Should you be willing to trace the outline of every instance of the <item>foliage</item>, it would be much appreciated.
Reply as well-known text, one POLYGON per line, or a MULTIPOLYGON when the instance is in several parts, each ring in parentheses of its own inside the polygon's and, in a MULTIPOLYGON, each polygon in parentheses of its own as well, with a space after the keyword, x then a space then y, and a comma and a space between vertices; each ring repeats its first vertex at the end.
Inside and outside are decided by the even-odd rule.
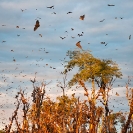
POLYGON ((8 133, 12 132, 27 133, 87 133, 117 133, 117 124, 121 129, 122 133, 132 133, 133 131, 133 89, 128 88, 129 82, 126 86, 127 90, 126 96, 128 100, 130 108, 129 113, 125 114, 122 112, 114 112, 110 110, 108 105, 109 101, 109 93, 112 88, 111 84, 114 78, 121 78, 122 75, 119 68, 117 64, 111 60, 102 60, 95 58, 87 51, 69 51, 68 54, 71 60, 67 62, 66 68, 64 72, 65 76, 63 80, 64 85, 59 82, 58 85, 63 91, 63 95, 56 98, 56 101, 52 101, 47 95, 46 97, 45 87, 49 84, 43 83, 39 86, 35 86, 36 79, 30 81, 33 83, 33 91, 31 95, 32 103, 30 103, 25 96, 24 91, 20 90, 16 96, 17 105, 15 110, 12 116, 9 120, 11 120, 9 124, 5 126, 5 132, 8 133), (65 94, 65 88, 67 88, 66 79, 66 75, 70 71, 77 66, 79 69, 79 71, 73 78, 69 83, 70 86, 77 83, 83 88, 84 96, 88 99, 81 101, 79 97, 76 97, 74 92, 70 97, 65 94), (87 81, 91 81, 92 89, 87 88, 85 82, 87 81), (20 116, 17 114, 20 109, 23 114, 21 123, 19 120, 20 116), (96 91, 96 89, 95 84, 97 84, 100 90, 96 91), (101 105, 98 104, 99 100, 103 104, 101 105), (16 128, 13 128, 13 123, 16 128))
POLYGON ((65 73, 66 73, 71 70, 75 67, 77 66, 79 68, 79 72, 74 75, 73 77, 74 78, 70 80, 69 84, 72 85, 73 85, 78 82, 79 79, 82 79, 84 81, 90 81, 91 79, 95 79, 99 85, 99 87, 101 82, 102 84, 102 82, 106 84, 110 82, 111 81, 113 77, 120 78, 121 78, 122 74, 119 69, 117 64, 111 60, 101 60, 96 58, 91 55, 89 51, 68 51, 68 56, 70 57, 70 61, 68 61, 66 66, 64 67, 66 68, 64 72, 65 73))

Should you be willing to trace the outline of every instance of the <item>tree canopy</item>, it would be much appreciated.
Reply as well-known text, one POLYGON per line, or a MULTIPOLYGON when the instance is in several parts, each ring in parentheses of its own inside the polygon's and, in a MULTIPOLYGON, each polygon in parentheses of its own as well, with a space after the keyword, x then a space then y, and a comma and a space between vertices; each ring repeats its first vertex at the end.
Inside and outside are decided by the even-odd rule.
POLYGON ((66 73, 71 70, 75 67, 78 67, 79 69, 79 70, 73 77, 68 84, 73 85, 78 82, 78 80, 88 81, 92 81, 90 80, 95 79, 99 85, 103 82, 105 84, 110 83, 113 77, 117 78, 121 78, 122 76, 122 74, 116 63, 111 60, 101 59, 96 58, 88 51, 68 51, 68 55, 70 59, 70 61, 68 61, 66 67, 65 65, 65 69, 64 73, 66 73))

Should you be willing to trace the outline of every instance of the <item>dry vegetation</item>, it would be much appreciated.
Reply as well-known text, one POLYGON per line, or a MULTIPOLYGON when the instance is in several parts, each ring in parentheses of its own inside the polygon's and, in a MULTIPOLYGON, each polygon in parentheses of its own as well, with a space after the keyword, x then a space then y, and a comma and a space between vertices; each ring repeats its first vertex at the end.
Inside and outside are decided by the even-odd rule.
POLYGON ((11 133, 9 132, 26 133, 118 133, 116 127, 118 124, 122 133, 133 133, 133 88, 130 88, 130 82, 132 77, 128 77, 128 81, 125 87, 127 91, 126 96, 129 103, 130 108, 129 113, 125 114, 124 112, 118 112, 114 113, 113 111, 109 109, 108 105, 109 99, 109 93, 112 88, 113 83, 115 78, 121 78, 122 75, 119 68, 117 64, 110 60, 102 60, 94 58, 89 52, 85 51, 70 51, 67 53, 70 58, 70 61, 68 61, 63 73, 65 76, 63 84, 57 84, 63 90, 63 94, 61 97, 57 97, 55 102, 45 95, 45 89, 48 84, 43 83, 39 86, 36 86, 36 79, 30 81, 33 83, 33 91, 31 95, 32 103, 29 103, 25 95, 23 90, 19 91, 15 97, 17 102, 16 107, 11 118, 9 118, 10 122, 6 125, 4 130, 0 132, 11 133), (84 95, 87 100, 81 101, 79 97, 77 98, 74 92, 69 98, 65 93, 66 88, 76 84, 80 85, 84 91, 84 95), (66 83, 66 75, 76 66, 80 67, 78 72, 69 82, 67 87, 66 83), (18 111, 20 110, 23 112, 22 121, 20 121, 18 111), (88 82, 91 83, 92 87, 91 89, 86 87, 86 81, 90 81, 88 82), (99 99, 103 106, 100 106, 96 103, 99 99), (99 91, 95 91, 97 87, 99 91))

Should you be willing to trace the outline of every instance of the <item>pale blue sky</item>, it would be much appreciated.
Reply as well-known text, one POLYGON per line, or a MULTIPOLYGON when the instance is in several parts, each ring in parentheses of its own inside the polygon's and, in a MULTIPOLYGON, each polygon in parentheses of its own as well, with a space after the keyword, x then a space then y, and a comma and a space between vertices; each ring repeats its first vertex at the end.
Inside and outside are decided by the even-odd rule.
MULTIPOLYGON (((117 90, 123 97, 124 95, 123 91, 126 89, 123 87, 118 87, 118 85, 125 86, 128 76, 133 76, 133 14, 133 0, 94 0, 96 1, 88 0, 83 1, 79 0, 38 0, 40 1, 32 0, 11 0, 13 1, 5 0, 1 0, 0 3, 0 95, 1 104, 4 107, 0 109, 3 114, 3 119, 5 113, 8 114, 6 118, 12 114, 8 111, 15 107, 11 104, 16 93, 20 88, 25 89, 29 94, 32 89, 32 85, 30 79, 34 79, 35 72, 37 72, 37 79, 40 84, 43 80, 47 82, 52 81, 48 86, 46 92, 52 97, 62 94, 60 89, 57 90, 56 85, 56 80, 62 80, 60 73, 64 69, 62 64, 67 51, 77 49, 76 42, 81 41, 82 48, 86 50, 91 50, 91 52, 95 57, 103 59, 111 59, 117 62, 123 74, 123 79, 117 80, 114 85, 114 91, 113 96, 117 90), (37 18, 40 22, 40 27, 35 31, 33 31, 36 20, 37 18), (79 19, 80 16, 85 14, 85 18, 83 21, 79 19), (54 5, 54 9, 45 8, 52 5, 54 5), (100 42, 106 42, 108 46, 105 46, 100 42), (77 36, 83 32, 83 36, 79 37, 77 36), (113 4, 116 6, 108 6, 108 4, 113 4), (60 37, 66 37, 63 41, 60 37), (70 10, 73 13, 67 14, 70 10), (129 35, 131 35, 131 39, 129 41, 129 35), (98 22, 104 19, 106 19, 102 22, 98 22), (75 28, 72 32, 71 28, 75 28), (7 88, 12 87, 11 90, 7 88), (56 14, 52 13, 56 11, 56 14), (16 28, 17 25, 20 28, 16 28), (21 9, 24 10, 22 13, 21 9), (39 36, 40 33, 42 37, 39 36), (13 61, 14 58, 16 62, 13 61), (52 69, 54 67, 57 69, 52 69), (51 89, 49 92, 49 87, 51 89), (75 37, 74 39, 71 37, 75 37), (2 111, 4 109, 4 113, 2 111), (13 50, 14 52, 10 51, 13 50)), ((78 96, 82 93, 82 89, 76 91, 78 96)), ((68 94, 72 94, 71 90, 68 90, 68 94)), ((127 109, 127 105, 120 108, 127 109)), ((69 77, 73 76, 71 72, 68 76, 69 77)), ((112 103, 117 105, 114 100, 112 103)), ((0 126, 2 122, 0 119, 0 126)), ((125 103, 127 101, 122 101, 125 103)))

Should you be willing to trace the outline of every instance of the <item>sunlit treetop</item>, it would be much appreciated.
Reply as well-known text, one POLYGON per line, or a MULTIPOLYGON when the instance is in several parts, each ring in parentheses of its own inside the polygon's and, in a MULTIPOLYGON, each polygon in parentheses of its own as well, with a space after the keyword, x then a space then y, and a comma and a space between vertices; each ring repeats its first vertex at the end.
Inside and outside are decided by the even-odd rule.
POLYGON ((96 58, 89 52, 91 51, 85 51, 81 50, 83 51, 68 51, 68 53, 67 53, 70 59, 70 61, 68 61, 66 66, 65 67, 64 73, 68 73, 67 72, 72 70, 74 67, 78 67, 79 69, 79 71, 75 74, 71 80, 70 79, 69 85, 73 85, 79 81, 77 80, 90 81, 93 79, 94 79, 100 82, 104 82, 105 84, 110 82, 110 81, 113 77, 117 78, 121 78, 122 76, 122 74, 116 63, 111 60, 101 59, 96 58))

